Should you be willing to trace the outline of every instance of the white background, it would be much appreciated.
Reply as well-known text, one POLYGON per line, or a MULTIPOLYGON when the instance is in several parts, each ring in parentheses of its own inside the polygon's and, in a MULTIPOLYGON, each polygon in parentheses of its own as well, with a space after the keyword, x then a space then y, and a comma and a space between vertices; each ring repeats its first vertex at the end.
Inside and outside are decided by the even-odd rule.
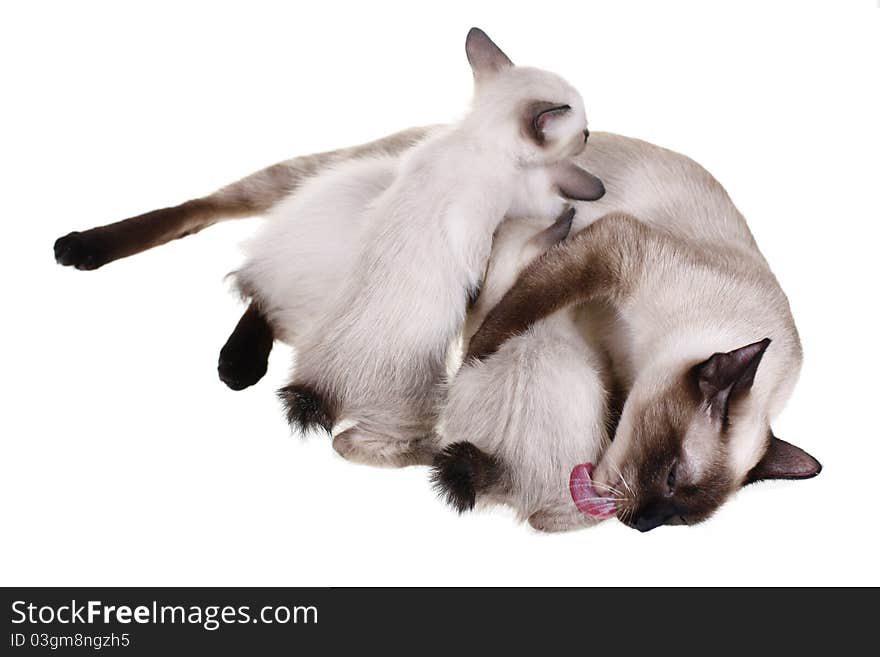
POLYGON ((549 2, 345 4, 325 0, 306 3, 23 3, 0 10, 3 321, 0 481, 0 583, 8 585, 715 584, 879 584, 876 473, 880 464, 877 337, 880 11, 874 2, 549 2), (591 128, 639 137, 690 155, 720 179, 744 214, 789 297, 807 356, 801 380, 775 430, 820 458, 826 470, 812 481, 772 483, 747 488, 702 527, 665 527, 643 535, 612 520, 593 530, 557 535, 538 535, 502 510, 458 517, 435 499, 422 468, 388 471, 349 464, 334 454, 327 439, 290 436, 273 393, 284 382, 290 353, 278 347, 264 382, 244 392, 231 392, 215 377, 217 354, 242 309, 222 279, 240 260, 238 245, 260 220, 234 222, 90 273, 55 266, 51 244, 60 235, 183 201, 285 157, 364 141, 410 125, 452 120, 466 108, 471 81, 462 46, 469 26, 481 25, 515 61, 560 72, 586 97, 591 128))

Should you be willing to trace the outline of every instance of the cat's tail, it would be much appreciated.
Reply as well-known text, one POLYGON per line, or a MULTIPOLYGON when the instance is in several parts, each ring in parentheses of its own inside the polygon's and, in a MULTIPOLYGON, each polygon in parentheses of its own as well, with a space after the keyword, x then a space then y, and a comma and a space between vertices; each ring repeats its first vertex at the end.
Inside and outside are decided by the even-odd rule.
POLYGON ((288 423, 303 434, 320 428, 330 435, 337 418, 337 410, 334 401, 310 385, 298 383, 291 383, 279 390, 277 394, 284 406, 288 423))
POLYGON ((477 494, 487 492, 500 484, 503 478, 503 469, 499 460, 476 447, 472 442, 457 442, 448 445, 435 456, 431 470, 431 481, 435 489, 460 513, 474 508, 477 494))
POLYGON ((392 155, 403 153, 429 133, 432 127, 419 127, 410 129, 358 146, 293 158, 262 169, 209 195, 187 201, 179 205, 155 210, 120 221, 81 232, 75 231, 57 239, 54 245, 55 260, 60 264, 83 270, 94 270, 108 263, 195 233, 216 223, 264 213, 300 186, 304 180, 338 163, 365 156, 392 155))

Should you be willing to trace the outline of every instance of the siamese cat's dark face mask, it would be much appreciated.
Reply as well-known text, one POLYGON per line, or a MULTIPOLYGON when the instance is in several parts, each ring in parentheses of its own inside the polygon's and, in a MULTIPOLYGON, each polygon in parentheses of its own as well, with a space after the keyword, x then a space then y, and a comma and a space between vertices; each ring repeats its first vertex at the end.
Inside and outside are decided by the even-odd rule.
POLYGON ((691 368, 648 403, 639 408, 625 406, 615 445, 606 452, 594 475, 590 464, 577 466, 572 473, 571 485, 572 497, 581 511, 598 518, 615 516, 626 524, 642 532, 662 525, 695 524, 707 519, 737 490, 744 485, 766 479, 801 479, 817 475, 821 469, 819 462, 801 449, 775 437, 767 425, 749 427, 748 399, 758 367, 771 341, 766 339, 730 352, 716 354, 691 368), (736 472, 734 455, 736 432, 759 432, 763 455, 755 466, 745 473, 736 472))

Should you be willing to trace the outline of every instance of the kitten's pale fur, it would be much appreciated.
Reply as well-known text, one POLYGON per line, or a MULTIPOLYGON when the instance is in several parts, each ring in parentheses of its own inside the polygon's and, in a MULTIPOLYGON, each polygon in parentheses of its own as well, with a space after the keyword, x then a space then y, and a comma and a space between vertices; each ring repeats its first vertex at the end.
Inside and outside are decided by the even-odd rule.
POLYGON ((288 203, 283 203, 263 234, 251 242, 249 260, 237 275, 243 290, 255 298, 298 349, 294 381, 281 391, 292 422, 303 428, 318 425, 329 431, 339 419, 357 423, 334 440, 336 450, 354 460, 397 465, 429 459, 432 450, 424 441, 432 435, 437 406, 436 385, 443 375, 447 352, 464 321, 468 297, 477 291, 486 265, 494 230, 507 214, 527 214, 551 219, 564 205, 559 193, 571 198, 598 198, 604 191, 600 181, 567 161, 583 149, 586 139, 584 107, 579 94, 555 74, 515 66, 477 29, 468 36, 467 49, 476 80, 472 109, 457 125, 438 131, 396 162, 386 157, 350 162, 312 180, 288 203))
MULTIPOLYGON (((569 494, 569 477, 573 464, 597 460, 608 444, 607 405, 609 384, 606 378, 607 366, 600 351, 582 333, 573 309, 565 309, 531 326, 528 331, 508 341, 490 359, 461 368, 450 384, 440 421, 440 446, 444 449, 435 459, 433 480, 450 502, 462 511, 479 502, 497 502, 509 504, 536 529, 558 531, 591 525, 596 521, 576 509, 569 494)), ((481 295, 468 316, 465 341, 513 283, 524 266, 568 235, 573 212, 543 231, 535 221, 508 219, 497 232, 481 295)))

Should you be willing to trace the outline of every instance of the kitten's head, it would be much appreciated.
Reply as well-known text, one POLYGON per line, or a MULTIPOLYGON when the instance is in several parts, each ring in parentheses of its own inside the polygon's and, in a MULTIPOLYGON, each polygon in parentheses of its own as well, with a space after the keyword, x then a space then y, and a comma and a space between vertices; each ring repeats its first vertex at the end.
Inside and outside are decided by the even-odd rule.
POLYGON ((544 165, 559 162, 577 155, 584 149, 589 134, 583 100, 578 91, 558 75, 538 69, 514 66, 512 62, 482 30, 473 27, 467 36, 466 47, 467 56, 473 72, 475 83, 473 106, 469 119, 478 123, 481 133, 506 146, 512 144, 515 157, 525 165, 544 165))
POLYGON ((725 353, 718 353, 668 378, 661 377, 635 384, 627 400, 612 444, 602 457, 591 478, 581 489, 586 492, 580 501, 575 487, 572 492, 579 507, 591 515, 602 516, 616 515, 621 521, 641 531, 647 531, 663 524, 693 524, 705 520, 717 510, 732 493, 747 484, 764 479, 801 479, 817 475, 821 469, 819 462, 804 451, 773 436, 766 418, 752 392, 756 373, 771 340, 765 339, 725 353))

